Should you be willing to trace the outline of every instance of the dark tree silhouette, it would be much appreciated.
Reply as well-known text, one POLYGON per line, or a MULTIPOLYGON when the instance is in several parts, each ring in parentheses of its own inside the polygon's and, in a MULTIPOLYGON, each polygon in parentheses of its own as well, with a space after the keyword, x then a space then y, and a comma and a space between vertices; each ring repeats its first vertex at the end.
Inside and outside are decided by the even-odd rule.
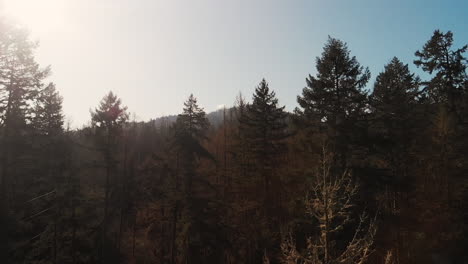
POLYGON ((106 237, 106 232, 109 222, 109 203, 111 187, 110 185, 111 175, 117 166, 116 155, 118 143, 118 138, 124 124, 128 119, 127 107, 122 106, 121 100, 110 91, 101 101, 97 109, 91 112, 93 128, 95 126, 97 143, 104 157, 105 167, 105 185, 104 210, 103 219, 99 229, 101 229, 100 240, 99 260, 104 263, 106 262, 105 257, 106 245, 104 245, 106 237))
POLYGON ((62 110, 62 106, 63 98, 59 94, 56 89, 54 84, 51 83, 39 93, 38 99, 34 107, 34 115, 32 119, 32 123, 36 131, 43 135, 54 136, 62 132, 63 132, 64 116, 62 110))
POLYGON ((453 50, 453 33, 450 31, 444 33, 439 30, 435 30, 431 38, 423 47, 421 51, 417 50, 415 54, 418 59, 414 61, 415 65, 422 68, 425 71, 431 74, 435 73, 435 75, 427 84, 427 88, 432 100, 439 102, 446 102, 449 106, 449 111, 456 111, 457 104, 463 95, 467 92, 466 87, 467 73, 466 75, 467 61, 464 55, 468 48, 468 44, 458 49, 453 50))
POLYGON ((297 99, 299 106, 293 113, 288 113, 264 78, 256 87, 250 103, 239 95, 235 106, 207 114, 192 93, 184 103, 182 113, 146 121, 129 120, 127 109, 113 92, 109 92, 91 112, 91 123, 75 130, 68 124, 65 130, 61 96, 53 83, 47 80, 50 70, 39 66, 34 56, 37 45, 23 28, 0 19, 0 263, 248 263, 433 263, 465 263, 468 232, 468 150, 468 107, 467 44, 456 49, 452 32, 435 31, 427 43, 416 54, 415 64, 428 74, 428 81, 421 81, 408 66, 394 56, 377 76, 370 95, 367 90, 370 73, 351 53, 345 42, 330 37, 316 61, 316 75, 306 78, 307 85, 297 99), (362 212, 378 216, 373 220, 362 212))
POLYGON ((346 43, 334 38, 329 37, 321 56, 317 58, 316 63, 317 75, 314 77, 310 75, 306 80, 308 85, 303 89, 302 96, 298 96, 298 102, 302 109, 299 113, 309 116, 315 116, 325 124, 326 124, 327 134, 337 156, 341 161, 343 169, 346 165, 348 152, 353 140, 352 134, 356 133, 357 123, 362 117, 365 111, 367 104, 367 94, 365 87, 370 77, 370 73, 368 69, 364 69, 359 63, 356 58, 351 56, 346 43))
MULTIPOLYGON (((9 236, 7 219, 13 215, 14 203, 18 204, 17 194, 12 187, 15 180, 22 174, 26 175, 31 161, 28 151, 29 146, 26 136, 31 115, 32 109, 30 102, 35 101, 45 79, 49 74, 49 67, 41 69, 34 56, 34 52, 38 44, 30 40, 27 30, 19 26, 7 23, 5 19, 0 19, 0 26, 0 145, 0 244, 0 259, 7 259, 8 244, 6 240, 9 236)), ((22 195, 26 190, 21 190, 22 195)))
POLYGON ((273 200, 270 190, 276 168, 279 164, 281 156, 286 150, 285 140, 288 136, 287 131, 286 114, 284 110, 284 106, 280 107, 274 91, 270 90, 267 82, 263 79, 257 87, 253 96, 251 105, 247 105, 247 110, 243 120, 241 120, 245 126, 248 145, 257 165, 257 170, 260 174, 262 178, 264 187, 264 196, 265 202, 273 200))

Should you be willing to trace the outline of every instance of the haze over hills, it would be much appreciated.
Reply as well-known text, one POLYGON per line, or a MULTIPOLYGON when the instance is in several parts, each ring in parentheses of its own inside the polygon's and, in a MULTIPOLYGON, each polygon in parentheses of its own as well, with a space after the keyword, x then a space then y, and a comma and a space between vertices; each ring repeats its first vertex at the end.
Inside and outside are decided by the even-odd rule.
MULTIPOLYGON (((232 120, 233 116, 233 108, 226 108, 225 110, 223 109, 219 109, 215 111, 207 113, 206 116, 209 122, 213 127, 217 128, 223 124, 224 120, 224 113, 226 113, 226 118, 232 120)), ((177 115, 168 115, 166 116, 158 117, 149 121, 149 123, 153 123, 156 127, 170 125, 176 122, 177 118, 177 115)))

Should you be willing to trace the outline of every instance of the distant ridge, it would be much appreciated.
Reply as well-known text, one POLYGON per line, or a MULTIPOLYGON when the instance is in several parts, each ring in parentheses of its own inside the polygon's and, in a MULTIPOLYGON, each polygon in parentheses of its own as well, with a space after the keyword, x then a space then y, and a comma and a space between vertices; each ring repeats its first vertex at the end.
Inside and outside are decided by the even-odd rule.
MULTIPOLYGON (((222 125, 223 123, 224 113, 224 109, 218 109, 218 110, 207 113, 206 115, 212 127, 218 127, 222 125)), ((166 116, 158 117, 158 118, 150 120, 149 123, 153 123, 156 127, 166 126, 175 123, 177 119, 177 115, 168 115, 166 116)), ((233 113, 233 109, 232 107, 230 108, 226 108, 226 119, 228 120, 234 116, 230 113, 233 113)))

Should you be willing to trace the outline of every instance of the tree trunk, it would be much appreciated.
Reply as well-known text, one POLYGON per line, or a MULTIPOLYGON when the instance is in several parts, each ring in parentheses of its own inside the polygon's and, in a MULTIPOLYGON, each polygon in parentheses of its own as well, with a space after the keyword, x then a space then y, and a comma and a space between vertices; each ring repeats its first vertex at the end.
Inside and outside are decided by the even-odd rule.
MULTIPOLYGON (((2 167, 0 183, 0 222, 7 218, 9 205, 8 204, 7 188, 8 182, 8 176, 9 159, 10 145, 9 141, 10 133, 10 120, 11 100, 12 92, 10 91, 8 96, 7 107, 5 115, 4 124, 4 131, 2 141, 2 152, 1 167, 2 167)), ((6 261, 8 256, 7 237, 8 231, 4 222, 0 226, 0 258, 6 261)))
POLYGON ((175 264, 176 263, 175 260, 176 242, 177 223, 178 209, 178 202, 176 202, 173 212, 172 235, 171 256, 171 264, 175 264))

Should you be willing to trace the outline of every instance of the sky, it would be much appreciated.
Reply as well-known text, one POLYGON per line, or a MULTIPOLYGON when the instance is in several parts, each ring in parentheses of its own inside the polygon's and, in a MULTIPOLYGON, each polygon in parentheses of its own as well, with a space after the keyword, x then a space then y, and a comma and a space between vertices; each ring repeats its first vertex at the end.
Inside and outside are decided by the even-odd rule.
POLYGON ((110 90, 116 93, 137 119, 143 121, 165 115, 180 113, 187 97, 193 93, 207 112, 214 111, 222 105, 231 106, 240 92, 249 99, 258 83, 265 77, 281 102, 290 111, 297 106, 296 97, 302 92, 307 74, 316 74, 315 62, 329 36, 346 41, 351 52, 363 66, 369 67, 373 77, 368 86, 372 88, 375 77, 394 56, 409 64, 412 70, 423 75, 412 63, 415 51, 421 48, 435 29, 451 30, 454 34, 456 48, 468 42, 468 0, 462 0, 326 0, 223 0, 0 0, 0 14, 14 19, 29 28, 32 39, 39 41, 40 45, 36 52, 36 59, 42 66, 52 66, 52 76, 48 79, 54 82, 64 99, 64 113, 76 128, 90 121, 90 110, 97 106, 101 98, 110 90))

